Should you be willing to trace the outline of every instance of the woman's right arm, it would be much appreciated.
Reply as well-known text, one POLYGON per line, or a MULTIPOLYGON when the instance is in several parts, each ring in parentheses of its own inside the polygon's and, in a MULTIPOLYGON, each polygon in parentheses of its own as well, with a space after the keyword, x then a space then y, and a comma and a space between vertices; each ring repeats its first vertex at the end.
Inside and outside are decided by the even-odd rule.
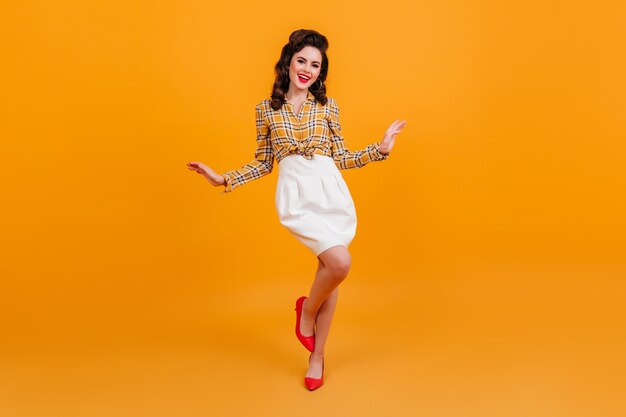
POLYGON ((209 167, 204 164, 200 162, 188 162, 187 165, 188 169, 193 170, 200 174, 208 180, 212 185, 216 186, 225 185, 226 181, 224 175, 217 173, 209 167))
POLYGON ((257 144, 257 148, 255 152, 255 159, 238 169, 228 171, 222 174, 217 174, 210 168, 203 164, 197 162, 189 163, 190 167, 203 175, 214 186, 224 185, 225 189, 222 194, 229 192, 246 183, 259 178, 270 173, 273 168, 274 156, 270 138, 269 127, 263 113, 263 103, 256 106, 256 127, 257 133, 256 138, 257 144))
POLYGON ((274 155, 271 142, 269 125, 264 115, 263 107, 263 103, 256 106, 256 138, 257 146, 254 159, 237 170, 231 170, 224 173, 223 176, 226 182, 223 194, 231 191, 238 187, 268 174, 272 172, 274 161, 274 155))

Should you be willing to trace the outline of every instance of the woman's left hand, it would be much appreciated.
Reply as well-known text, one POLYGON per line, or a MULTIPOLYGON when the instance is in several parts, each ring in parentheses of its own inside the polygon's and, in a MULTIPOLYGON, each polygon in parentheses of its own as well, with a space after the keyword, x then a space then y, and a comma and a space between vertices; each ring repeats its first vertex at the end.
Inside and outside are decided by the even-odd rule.
POLYGON ((384 137, 379 145, 379 151, 383 154, 389 154, 394 145, 396 135, 401 132, 402 128, 406 125, 406 121, 395 120, 390 126, 385 133, 384 137))

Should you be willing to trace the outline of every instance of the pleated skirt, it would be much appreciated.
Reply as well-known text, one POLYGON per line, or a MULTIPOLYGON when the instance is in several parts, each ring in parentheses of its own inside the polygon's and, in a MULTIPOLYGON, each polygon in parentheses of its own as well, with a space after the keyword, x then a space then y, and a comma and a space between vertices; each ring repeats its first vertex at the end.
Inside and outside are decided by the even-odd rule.
POLYGON ((316 154, 309 160, 299 154, 291 154, 281 160, 278 165, 279 170, 275 198, 275 203, 280 223, 294 236, 317 256, 333 246, 342 245, 347 248, 355 236, 357 223, 355 206, 348 187, 334 161, 331 157, 316 154))

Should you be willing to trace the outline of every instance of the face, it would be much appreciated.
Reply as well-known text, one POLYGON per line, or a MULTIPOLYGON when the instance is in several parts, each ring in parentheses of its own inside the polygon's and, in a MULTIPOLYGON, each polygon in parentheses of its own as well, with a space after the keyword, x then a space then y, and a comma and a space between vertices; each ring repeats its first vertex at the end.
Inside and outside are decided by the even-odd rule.
POLYGON ((321 71, 322 55, 320 51, 316 48, 311 46, 306 46, 301 50, 293 55, 289 69, 290 84, 289 89, 306 90, 316 81, 321 71))

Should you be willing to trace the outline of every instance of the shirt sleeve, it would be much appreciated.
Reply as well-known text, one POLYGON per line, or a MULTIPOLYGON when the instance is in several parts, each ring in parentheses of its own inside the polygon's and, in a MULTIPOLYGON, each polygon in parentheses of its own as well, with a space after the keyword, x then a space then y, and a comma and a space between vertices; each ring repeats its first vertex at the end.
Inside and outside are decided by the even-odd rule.
POLYGON ((222 174, 225 179, 225 188, 221 195, 232 191, 236 188, 251 181, 262 177, 272 172, 274 160, 274 156, 270 138, 270 129, 264 114, 262 104, 256 106, 256 136, 257 148, 255 152, 255 159, 238 169, 228 171, 222 174))
POLYGON ((331 135, 332 155, 336 165, 340 169, 344 169, 359 168, 373 161, 380 161, 388 159, 389 154, 382 154, 378 149, 380 142, 376 142, 369 145, 364 149, 359 151, 350 151, 345 146, 340 124, 339 119, 339 109, 337 104, 334 99, 329 98, 327 104, 329 109, 327 116, 331 135))

